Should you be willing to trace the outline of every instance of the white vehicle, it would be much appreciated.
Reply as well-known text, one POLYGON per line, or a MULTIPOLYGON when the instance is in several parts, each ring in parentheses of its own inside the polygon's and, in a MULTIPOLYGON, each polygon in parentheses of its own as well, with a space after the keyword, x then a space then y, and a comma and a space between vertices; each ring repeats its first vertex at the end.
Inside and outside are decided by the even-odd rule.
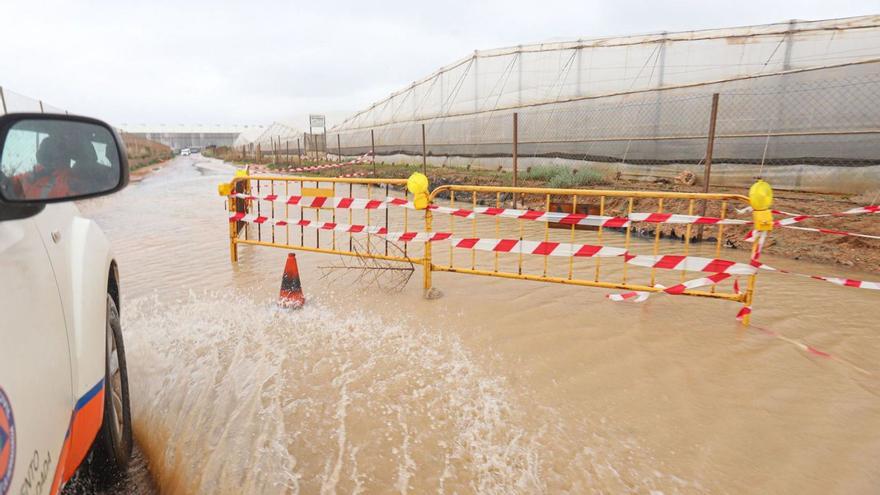
POLYGON ((181 156, 190 156, 191 152, 189 148, 185 148, 181 150, 181 156))
POLYGON ((89 118, 46 114, 10 114, 0 118, 0 338, 0 495, 56 494, 82 465, 100 482, 109 482, 127 469, 132 447, 132 436, 126 363, 119 316, 120 292, 117 269, 108 240, 94 222, 81 216, 72 200, 113 193, 128 183, 128 165, 122 141, 108 124, 89 118))

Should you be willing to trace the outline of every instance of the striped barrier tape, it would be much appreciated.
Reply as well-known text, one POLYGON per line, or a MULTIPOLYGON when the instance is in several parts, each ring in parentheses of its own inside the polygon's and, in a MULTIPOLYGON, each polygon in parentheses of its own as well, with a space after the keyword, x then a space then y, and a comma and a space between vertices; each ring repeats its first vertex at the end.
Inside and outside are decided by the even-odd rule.
POLYGON ((620 302, 625 301, 638 302, 642 302, 648 299, 651 293, 644 291, 631 291, 623 293, 616 294, 618 293, 607 294, 605 297, 613 301, 620 302))
MULTIPOLYGON (((665 287, 660 284, 655 284, 654 287, 662 290, 663 293, 674 295, 683 294, 685 291, 702 287, 709 285, 715 285, 732 276, 728 273, 716 273, 709 276, 690 280, 670 287, 665 287)), ((651 293, 646 291, 631 291, 626 293, 616 294, 607 294, 605 297, 613 301, 622 301, 641 302, 647 300, 651 293)))
POLYGON ((752 222, 744 220, 690 215, 659 213, 631 213, 627 216, 631 221, 653 223, 686 224, 695 224, 712 225, 716 224, 729 225, 743 225, 752 224, 752 222))
POLYGON ((343 224, 331 222, 318 222, 304 219, 300 220, 292 220, 268 217, 259 215, 238 213, 229 216, 229 222, 244 222, 258 224, 268 224, 278 226, 294 226, 307 227, 325 230, 332 230, 342 232, 358 233, 381 234, 386 234, 388 230, 384 227, 376 226, 354 225, 343 224))
MULTIPOLYGON (((832 229, 805 227, 790 225, 782 225, 783 228, 793 229, 805 231, 815 232, 832 235, 847 236, 857 237, 871 239, 876 239, 880 240, 880 236, 843 231, 832 229)), ((750 230, 743 239, 744 242, 754 242, 756 230, 750 230)))
POLYGON ((258 196, 242 193, 236 193, 229 196, 237 199, 256 200, 279 203, 294 206, 313 208, 363 209, 385 209, 389 204, 404 206, 413 204, 402 198, 396 198, 388 197, 381 199, 373 199, 342 197, 302 196, 297 195, 283 196, 272 194, 262 196, 258 196))
POLYGON ((576 244, 542 241, 532 241, 513 239, 453 238, 449 238, 454 248, 469 249, 492 252, 528 254, 548 256, 577 257, 614 257, 626 255, 627 250, 623 248, 582 244, 576 244))
POLYGON ((787 270, 775 268, 764 264, 759 264, 758 267, 765 270, 817 280, 823 281, 840 286, 865 289, 874 290, 880 290, 880 282, 867 281, 854 279, 804 274, 787 270))
POLYGON ((286 171, 291 172, 313 171, 333 168, 337 168, 367 162, 370 158, 370 153, 367 153, 359 157, 342 163, 327 164, 293 168, 287 168, 286 171))
MULTIPOLYGON (((710 225, 752 225, 751 221, 736 219, 689 215, 656 213, 632 213, 625 217, 619 217, 559 212, 551 212, 490 207, 477 207, 473 209, 466 209, 435 205, 428 205, 430 211, 467 219, 473 218, 476 214, 522 220, 538 221, 571 225, 599 226, 613 228, 626 228, 633 222, 710 225)), ((306 201, 300 196, 290 196, 285 198, 272 194, 261 196, 238 193, 231 196, 235 198, 276 202, 307 207, 317 207, 349 209, 385 209, 388 204, 414 209, 413 203, 404 199, 387 197, 379 200, 368 200, 360 198, 328 197, 311 197, 306 201)), ((801 215, 775 221, 775 225, 788 228, 838 235, 876 239, 880 239, 880 236, 820 228, 796 227, 791 225, 811 218, 823 217, 801 215)), ((851 210, 834 216, 876 212, 875 207, 865 207, 851 210)), ((744 238, 744 242, 752 242, 755 231, 751 231, 744 238)), ((359 174, 347 174, 339 177, 355 177, 359 174)))
MULTIPOLYGON (((838 212, 823 214, 802 214, 789 212, 781 210, 771 210, 773 214, 784 215, 789 217, 773 221, 775 226, 787 227, 810 219, 821 218, 836 218, 855 215, 880 213, 880 205, 870 205, 868 206, 853 208, 842 212, 838 212)), ((827 229, 815 229, 819 232, 836 234, 841 235, 854 235, 865 236, 863 235, 827 229)), ((752 211, 752 207, 747 207, 741 210, 736 210, 739 214, 747 213, 752 211)), ((752 222, 745 222, 749 224, 752 222)))
MULTIPOLYGON (((579 225, 624 228, 634 222, 709 225, 750 225, 754 222, 745 220, 692 215, 657 213, 631 213, 626 217, 618 217, 598 215, 489 207, 477 207, 473 209, 465 209, 429 204, 428 208, 435 212, 465 218, 472 218, 477 214, 515 219, 558 223, 566 225, 579 225)), ((413 203, 404 199, 387 197, 381 200, 367 200, 359 198, 331 197, 309 197, 313 204, 300 204, 303 198, 299 196, 290 196, 286 199, 274 194, 260 196, 238 193, 231 197, 249 200, 258 200, 283 203, 308 207, 325 207, 363 209, 385 209, 385 203, 415 209, 413 203)), ((796 227, 792 225, 809 219, 880 212, 880 206, 866 206, 839 213, 818 215, 797 215, 775 221, 773 225, 777 226, 837 235, 854 236, 880 240, 880 236, 820 228, 796 227)), ((368 175, 367 173, 341 175, 340 177, 354 177, 368 175)), ((750 243, 753 238, 753 232, 749 232, 744 240, 750 243)), ((777 210, 773 211, 779 214, 791 214, 777 210)))
MULTIPOLYGON (((734 262, 729 260, 677 255, 633 255, 623 248, 596 245, 510 239, 457 238, 448 232, 390 232, 384 227, 346 224, 305 220, 289 220, 239 212, 228 216, 230 222, 243 222, 281 226, 297 226, 342 232, 382 235, 399 242, 432 242, 450 240, 455 248, 507 253, 565 257, 623 257, 626 263, 643 267, 670 270, 698 271, 715 274, 691 282, 717 283, 733 275, 750 275, 760 269, 828 282, 839 286, 875 290, 880 290, 880 282, 804 274, 775 268, 757 261, 760 256, 760 249, 751 263, 734 262), (717 280, 712 279, 718 274, 717 280)), ((697 287, 686 283, 663 290, 669 293, 677 293, 697 287)), ((739 293, 738 282, 734 281, 734 290, 739 293)), ((637 296, 629 296, 624 299, 630 299, 637 296)))
MULTIPOLYGON (((612 227, 627 227, 630 223, 626 218, 581 214, 572 214, 561 212, 546 212, 531 210, 521 210, 486 207, 478 207, 474 210, 453 208, 439 205, 428 205, 430 211, 465 218, 472 218, 477 214, 515 219, 562 223, 566 225, 582 225, 612 227)), ((232 198, 273 202, 296 206, 350 209, 385 209, 389 205, 404 207, 415 210, 415 206, 412 202, 402 198, 387 197, 382 199, 370 200, 359 198, 333 197, 305 197, 294 195, 284 197, 276 194, 271 194, 259 196, 251 194, 237 193, 231 195, 232 198)))
MULTIPOLYGON (((633 222, 706 225, 753 225, 752 221, 737 219, 678 214, 656 213, 631 213, 625 217, 615 217, 594 215, 536 211, 486 207, 477 207, 472 210, 431 205, 432 211, 470 219, 476 214, 481 214, 508 218, 551 222, 569 225, 583 225, 622 228, 628 227, 633 222)), ((832 234, 876 239, 880 239, 878 236, 827 229, 796 227, 791 224, 820 216, 801 216, 774 221, 775 225, 788 228, 832 234)), ((876 212, 875 207, 865 207, 849 210, 839 215, 845 215, 876 212)), ((751 231, 744 240, 750 243, 753 236, 751 231)))
POLYGON ((819 228, 805 227, 790 225, 782 225, 786 228, 806 231, 810 231, 833 235, 858 237, 872 239, 880 239, 880 236, 843 231, 831 229, 819 228))
POLYGON ((337 176, 336 178, 347 178, 366 177, 364 176, 372 175, 372 172, 361 172, 359 173, 351 173, 337 176))
POLYGON ((644 267, 674 270, 699 271, 710 273, 723 273, 741 275, 749 275, 756 272, 757 267, 750 264, 737 262, 721 259, 715 259, 691 256, 671 255, 638 255, 626 254, 626 263, 644 267))
POLYGON ((477 214, 515 219, 557 223, 568 225, 582 225, 623 228, 631 225, 627 218, 575 213, 551 212, 490 207, 477 207, 473 209, 464 209, 435 205, 430 205, 429 208, 434 212, 442 213, 463 218, 472 218, 477 214))
MULTIPOLYGON (((838 217, 843 216, 863 214, 880 213, 880 205, 868 205, 866 206, 853 208, 842 212, 835 212, 831 213, 807 215, 799 213, 788 212, 783 210, 779 210, 775 209, 771 211, 775 214, 796 217, 796 216, 815 217, 838 217)), ((754 211, 750 205, 743 208, 734 210, 739 214, 746 214, 754 211)))

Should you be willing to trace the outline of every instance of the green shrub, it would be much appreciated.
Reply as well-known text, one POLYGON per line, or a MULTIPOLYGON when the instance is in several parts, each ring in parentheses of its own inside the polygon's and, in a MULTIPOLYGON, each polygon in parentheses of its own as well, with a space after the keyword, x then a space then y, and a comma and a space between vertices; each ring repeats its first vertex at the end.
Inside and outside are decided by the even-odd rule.
POLYGON ((592 170, 583 170, 575 172, 567 168, 564 172, 554 176, 548 181, 548 187, 553 188, 573 188, 597 185, 607 183, 606 179, 599 173, 592 170))
POLYGON ((537 165, 539 166, 534 166, 525 174, 525 178, 529 180, 534 180, 547 182, 557 176, 571 171, 567 167, 560 165, 537 165))

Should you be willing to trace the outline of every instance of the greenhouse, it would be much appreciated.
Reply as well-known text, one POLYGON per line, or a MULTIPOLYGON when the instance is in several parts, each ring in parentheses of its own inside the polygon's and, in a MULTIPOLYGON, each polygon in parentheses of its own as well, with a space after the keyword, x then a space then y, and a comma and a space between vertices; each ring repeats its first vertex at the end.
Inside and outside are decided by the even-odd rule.
POLYGON ((786 23, 712 30, 558 42, 476 51, 353 115, 327 132, 328 152, 350 157, 373 150, 380 161, 510 169, 552 163, 578 168, 591 168, 604 174, 652 180, 668 178, 689 170, 702 179, 706 163, 712 164, 711 184, 743 185, 762 175, 780 188, 835 192, 859 192, 880 186, 880 15, 842 19, 786 23))

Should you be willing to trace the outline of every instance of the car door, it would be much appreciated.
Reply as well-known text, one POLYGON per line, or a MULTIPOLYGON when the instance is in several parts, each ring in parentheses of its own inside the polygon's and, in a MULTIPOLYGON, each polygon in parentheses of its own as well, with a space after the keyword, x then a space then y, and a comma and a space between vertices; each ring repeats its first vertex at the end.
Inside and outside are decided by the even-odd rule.
POLYGON ((0 360, 0 488, 0 493, 33 494, 48 493, 69 424, 73 399, 69 350, 63 309, 53 269, 34 218, 29 219, 0 221, 0 360))

